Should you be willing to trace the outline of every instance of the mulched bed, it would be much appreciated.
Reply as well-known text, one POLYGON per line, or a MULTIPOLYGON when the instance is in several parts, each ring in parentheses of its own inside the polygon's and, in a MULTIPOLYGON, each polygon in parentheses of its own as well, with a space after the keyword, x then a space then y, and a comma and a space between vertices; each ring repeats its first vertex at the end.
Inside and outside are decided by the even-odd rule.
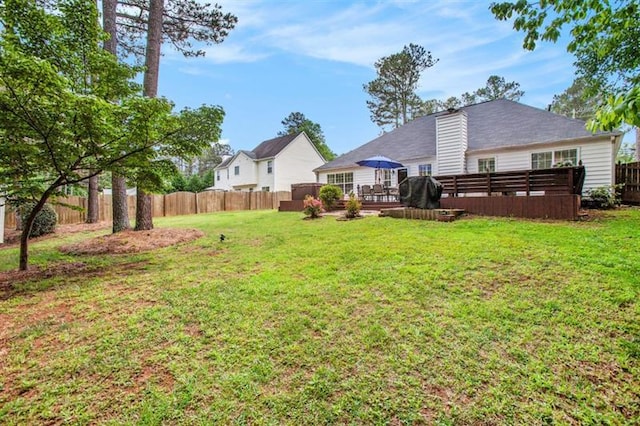
POLYGON ((62 246, 58 249, 66 254, 81 255, 116 254, 134 253, 156 249, 194 240, 203 236, 204 233, 195 229, 173 229, 157 228, 147 231, 134 231, 130 230, 102 236, 72 244, 62 246))

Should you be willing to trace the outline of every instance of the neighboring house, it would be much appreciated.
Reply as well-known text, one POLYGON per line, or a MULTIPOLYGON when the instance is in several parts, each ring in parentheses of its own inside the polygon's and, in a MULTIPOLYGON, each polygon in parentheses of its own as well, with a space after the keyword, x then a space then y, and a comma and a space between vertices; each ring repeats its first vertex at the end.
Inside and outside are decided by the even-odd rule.
POLYGON ((584 189, 612 185, 615 179, 615 158, 621 144, 622 132, 606 132, 592 133, 586 130, 584 121, 573 119, 504 99, 477 104, 420 117, 353 150, 315 169, 321 183, 337 184, 346 193, 357 190, 358 185, 382 183, 388 186, 396 186, 405 176, 432 175, 448 175, 496 171, 507 171, 549 168, 559 163, 584 164, 586 173, 584 189), (385 156, 404 164, 404 168, 393 170, 377 170, 358 166, 355 162, 377 155, 385 156))
POLYGON ((316 175, 313 170, 325 163, 324 159, 304 132, 301 132, 264 141, 251 151, 239 151, 235 155, 225 158, 219 165, 214 168, 214 189, 234 191, 290 191, 293 183, 316 182, 316 175))
MULTIPOLYGON (((126 191, 126 195, 129 196, 136 196, 137 194, 137 188, 135 187, 133 188, 127 188, 126 191)), ((105 195, 112 195, 112 188, 105 188, 102 190, 102 194, 105 195)))

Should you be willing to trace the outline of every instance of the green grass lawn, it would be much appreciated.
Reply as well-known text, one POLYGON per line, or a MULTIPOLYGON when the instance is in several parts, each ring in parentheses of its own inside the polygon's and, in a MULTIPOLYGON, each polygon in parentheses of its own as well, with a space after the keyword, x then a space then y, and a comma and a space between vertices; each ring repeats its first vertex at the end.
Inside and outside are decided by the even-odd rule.
MULTIPOLYGON (((465 219, 450 223, 371 217, 347 222, 328 217, 313 221, 302 220, 303 214, 268 211, 197 215, 156 220, 156 227, 188 227, 203 230, 207 236, 193 242, 141 254, 99 257, 61 255, 55 248, 63 243, 106 233, 79 234, 34 243, 31 247, 32 264, 47 265, 58 262, 82 262, 88 265, 86 272, 19 284, 18 294, 0 302, 0 423, 209 424, 636 424, 640 423, 640 210, 626 209, 589 222, 551 222, 485 218, 465 219), (222 244, 217 237, 222 232, 228 237, 222 244)), ((0 250, 0 270, 17 268, 17 248, 0 250)))

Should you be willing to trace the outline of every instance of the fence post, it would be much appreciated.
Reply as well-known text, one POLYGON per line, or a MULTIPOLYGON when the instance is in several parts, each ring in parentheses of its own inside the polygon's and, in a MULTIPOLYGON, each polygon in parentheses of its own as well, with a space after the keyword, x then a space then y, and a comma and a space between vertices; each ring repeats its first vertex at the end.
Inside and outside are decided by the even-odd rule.
POLYGON ((491 196, 492 192, 491 179, 491 174, 489 171, 487 174, 487 191, 488 189, 487 195, 490 196, 491 196))
POLYGON ((530 172, 528 169, 525 174, 526 184, 526 195, 529 196, 530 194, 530 172))

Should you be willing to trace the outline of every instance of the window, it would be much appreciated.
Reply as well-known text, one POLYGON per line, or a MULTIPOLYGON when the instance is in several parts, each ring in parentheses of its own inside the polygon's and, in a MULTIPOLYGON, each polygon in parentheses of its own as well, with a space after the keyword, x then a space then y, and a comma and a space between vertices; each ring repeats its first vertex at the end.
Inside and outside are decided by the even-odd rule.
POLYGON ((389 169, 383 169, 383 181, 382 183, 384 187, 391 187, 391 181, 392 171, 389 169))
POLYGON ((234 175, 239 175, 240 173, 240 168, 239 166, 235 166, 234 169, 234 175))
POLYGON ((432 174, 432 165, 430 164, 420 164, 418 167, 418 175, 421 176, 431 176, 432 174))
POLYGON ((566 166, 570 164, 572 166, 576 166, 578 162, 577 159, 577 149, 568 149, 566 150, 554 151, 554 159, 553 163, 555 167, 559 166, 566 166))
POLYGON ((266 192, 270 192, 270 187, 268 186, 264 186, 266 187, 263 187, 262 186, 261 191, 266 192))
POLYGON ((478 172, 481 173, 494 172, 496 171, 495 162, 495 158, 485 158, 483 159, 479 159, 478 162, 478 172))
POLYGON ((217 181, 220 181, 220 171, 217 171, 217 173, 216 177, 217 181))
POLYGON ((531 169, 539 169, 550 168, 557 165, 569 163, 574 166, 578 164, 578 156, 577 149, 569 149, 565 150, 560 150, 552 152, 531 153, 531 169))
POLYGON ((341 188, 344 194, 347 194, 353 191, 353 172, 345 173, 327 174, 327 183, 333 185, 337 186, 341 188))
POLYGON ((532 153, 531 169, 539 169, 550 168, 552 163, 552 152, 545 152, 541 153, 532 153))
POLYGON ((267 163, 267 172, 268 174, 272 174, 273 170, 273 162, 272 160, 268 160, 267 163))

